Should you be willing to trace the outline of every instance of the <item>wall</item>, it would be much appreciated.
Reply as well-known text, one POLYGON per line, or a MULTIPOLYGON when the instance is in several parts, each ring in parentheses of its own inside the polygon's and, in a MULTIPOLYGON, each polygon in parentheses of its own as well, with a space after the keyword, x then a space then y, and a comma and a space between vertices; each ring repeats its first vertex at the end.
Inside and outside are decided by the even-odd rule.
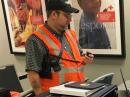
MULTIPOLYGON (((113 72, 115 73, 115 77, 113 82, 114 84, 118 84, 122 83, 122 81, 119 70, 121 68, 123 68, 126 79, 130 79, 130 76, 127 75, 130 73, 129 68, 130 70, 130 63, 129 59, 130 55, 130 42, 129 44, 130 38, 129 39, 130 33, 129 34, 130 28, 129 26, 130 24, 130 19, 127 17, 130 17, 129 11, 130 7, 128 4, 130 4, 130 1, 128 0, 124 0, 124 5, 125 21, 125 30, 126 46, 126 59, 118 59, 114 58, 102 59, 94 59, 94 63, 89 65, 86 65, 86 74, 88 78, 92 80, 92 79, 96 78, 96 77, 106 73, 113 72)), ((5 24, 2 8, 1 3, 0 4, 0 61, 0 65, 9 64, 15 64, 15 65, 17 72, 24 72, 25 64, 25 56, 17 55, 10 54, 10 51, 8 41, 6 29, 5 24)), ((28 85, 23 85, 24 87, 28 85)))
MULTIPOLYGON (((5 24, 3 12, 1 2, 0 3, 0 67, 1 65, 10 64, 14 64, 16 68, 17 72, 25 72, 25 68, 24 70, 25 66, 25 56, 17 55, 10 54, 9 44, 8 41, 6 29, 5 24)), ((24 85, 23 88, 25 89, 29 87, 29 85, 24 85)), ((24 80, 23 79, 22 83, 26 82, 24 80)))

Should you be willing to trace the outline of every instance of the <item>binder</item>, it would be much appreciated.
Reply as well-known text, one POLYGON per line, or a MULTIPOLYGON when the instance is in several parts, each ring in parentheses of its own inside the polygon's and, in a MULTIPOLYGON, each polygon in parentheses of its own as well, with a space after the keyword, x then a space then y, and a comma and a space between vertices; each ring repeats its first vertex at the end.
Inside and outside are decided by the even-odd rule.
POLYGON ((65 84, 65 87, 76 88, 81 89, 92 90, 98 88, 104 88, 106 84, 102 83, 88 82, 72 82, 74 83, 65 84))

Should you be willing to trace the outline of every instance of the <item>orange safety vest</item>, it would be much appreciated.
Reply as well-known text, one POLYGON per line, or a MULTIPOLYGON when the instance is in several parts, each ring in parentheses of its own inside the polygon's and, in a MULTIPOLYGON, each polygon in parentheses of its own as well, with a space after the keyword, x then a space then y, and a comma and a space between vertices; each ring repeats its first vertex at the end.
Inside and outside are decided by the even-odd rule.
MULTIPOLYGON (((60 70, 62 71, 56 72, 52 71, 52 79, 49 79, 41 78, 41 83, 44 91, 48 91, 49 88, 53 86, 56 86, 63 82, 74 81, 83 81, 85 79, 84 76, 83 71, 84 65, 82 63, 82 59, 80 55, 80 52, 78 48, 75 32, 70 30, 69 29, 66 33, 65 31, 65 36, 68 41, 70 45, 70 47, 72 51, 73 56, 71 55, 64 49, 61 57, 62 57, 59 62, 61 66, 63 69, 60 70), (79 62, 68 61, 63 59, 65 59, 72 60, 77 61, 79 62)), ((38 31, 33 33, 33 35, 35 35, 44 42, 46 46, 47 46, 49 50, 49 54, 57 56, 59 56, 61 49, 62 45, 60 41, 45 27, 43 26, 41 26, 38 31)))

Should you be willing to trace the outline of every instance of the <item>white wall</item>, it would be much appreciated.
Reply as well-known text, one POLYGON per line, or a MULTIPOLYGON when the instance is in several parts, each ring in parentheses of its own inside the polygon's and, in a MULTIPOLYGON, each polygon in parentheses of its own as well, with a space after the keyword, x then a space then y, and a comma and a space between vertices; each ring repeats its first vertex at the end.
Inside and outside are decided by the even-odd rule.
MULTIPOLYGON (((129 28, 130 22, 130 16, 129 12, 130 6, 130 1, 128 0, 124 0, 125 5, 124 3, 125 20, 125 30, 126 46, 126 59, 118 59, 114 58, 108 59, 110 58, 103 59, 105 58, 94 59, 94 63, 89 65, 86 65, 86 74, 89 79, 93 79, 96 78, 96 77, 106 73, 113 72, 115 73, 114 84, 118 84, 122 83, 122 81, 119 70, 121 67, 123 68, 126 79, 130 79, 130 76, 127 74, 130 74, 130 43, 129 44, 130 38, 130 26, 129 28)), ((9 64, 15 64, 15 65, 17 72, 24 72, 25 66, 25 56, 23 55, 16 55, 10 54, 9 44, 8 41, 6 29, 5 24, 4 17, 1 4, 0 2, 0 65, 9 64)), ((25 83, 23 86, 27 86, 25 83)))
MULTIPOLYGON (((25 68, 24 70, 25 66, 25 56, 23 55, 16 55, 10 54, 9 44, 8 41, 6 29, 5 24, 3 12, 1 2, 0 3, 0 67, 1 65, 10 64, 14 64, 17 71, 18 72, 25 72, 25 68)), ((28 84, 29 85, 24 85, 25 81, 23 81, 25 80, 21 81, 23 85, 24 90, 25 89, 31 86, 28 84)))

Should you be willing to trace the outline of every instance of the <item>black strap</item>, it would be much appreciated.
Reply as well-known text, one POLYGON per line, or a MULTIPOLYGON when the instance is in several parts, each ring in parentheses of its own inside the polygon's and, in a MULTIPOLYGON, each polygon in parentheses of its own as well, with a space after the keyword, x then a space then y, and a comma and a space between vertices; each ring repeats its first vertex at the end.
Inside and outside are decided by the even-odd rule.
POLYGON ((62 56, 63 50, 64 50, 64 46, 65 36, 63 34, 61 42, 61 48, 58 58, 58 63, 59 61, 62 56))
POLYGON ((62 58, 62 54, 64 49, 65 40, 65 36, 64 35, 61 42, 62 46, 61 44, 61 49, 59 55, 60 56, 54 56, 58 58, 58 63, 60 59, 72 62, 74 62, 78 63, 79 61, 67 59, 66 58, 62 58))

